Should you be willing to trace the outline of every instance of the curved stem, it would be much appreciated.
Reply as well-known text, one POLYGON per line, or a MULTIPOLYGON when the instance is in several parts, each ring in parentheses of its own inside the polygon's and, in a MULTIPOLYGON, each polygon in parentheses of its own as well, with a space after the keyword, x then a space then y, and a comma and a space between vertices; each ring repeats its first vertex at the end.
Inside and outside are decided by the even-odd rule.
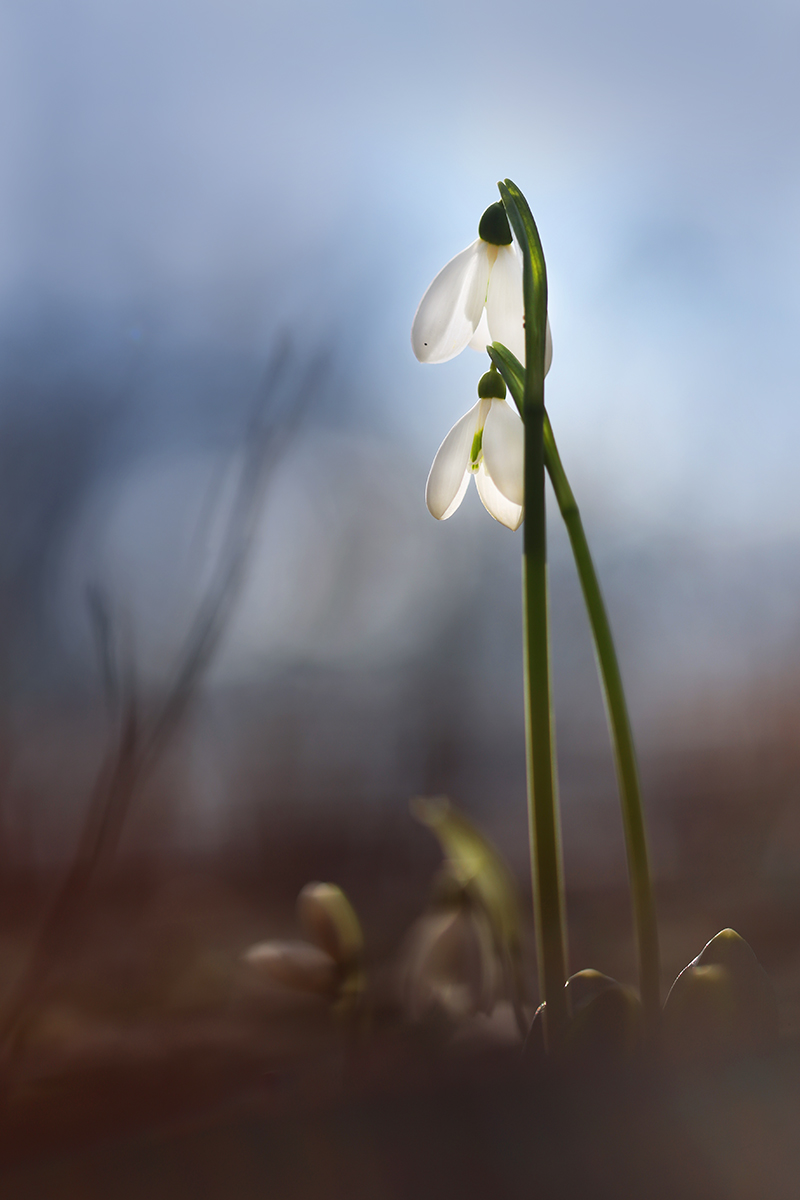
POLYGON ((544 455, 545 451, 544 360, 547 301, 546 269, 538 232, 526 200, 509 179, 498 185, 510 223, 523 253, 523 290, 525 306, 526 360, 531 368, 525 373, 522 401, 525 424, 525 515, 523 533, 523 605, 526 755, 533 891, 541 999, 545 1002, 545 1037, 548 1050, 558 1045, 569 1015, 564 984, 567 976, 567 944, 558 805, 554 761, 554 737, 551 699, 547 584, 544 455))
POLYGON ((655 1036, 660 1016, 660 960, 656 912, 650 872, 646 834, 638 771, 632 732, 619 665, 609 621, 579 510, 561 462, 549 418, 545 415, 544 430, 545 462, 570 540, 592 632, 613 747, 621 804, 637 946, 641 998, 648 1033, 655 1036))

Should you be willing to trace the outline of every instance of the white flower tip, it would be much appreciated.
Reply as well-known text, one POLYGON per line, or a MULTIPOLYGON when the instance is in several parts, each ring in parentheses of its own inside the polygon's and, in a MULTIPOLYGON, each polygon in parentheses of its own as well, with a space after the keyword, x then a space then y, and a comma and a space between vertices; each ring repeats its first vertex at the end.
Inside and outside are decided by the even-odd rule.
POLYGON ((329 955, 316 947, 303 942, 271 941, 252 945, 243 955, 243 961, 263 978, 271 982, 299 991, 319 993, 330 993, 335 990, 338 980, 338 966, 329 955))
POLYGON ((509 500, 499 489, 487 472, 484 459, 475 476, 476 485, 483 505, 494 519, 513 532, 519 528, 524 518, 524 507, 509 500))
POLYGON ((524 519, 524 508, 521 506, 514 506, 513 509, 506 514, 501 516, 493 512, 490 515, 500 524, 512 532, 516 532, 521 526, 524 519))
POLYGON ((445 503, 442 497, 441 491, 434 476, 435 461, 426 484, 425 500, 429 511, 437 520, 447 520, 455 513, 460 506, 465 496, 469 481, 469 471, 464 472, 461 482, 455 495, 449 503, 445 503))

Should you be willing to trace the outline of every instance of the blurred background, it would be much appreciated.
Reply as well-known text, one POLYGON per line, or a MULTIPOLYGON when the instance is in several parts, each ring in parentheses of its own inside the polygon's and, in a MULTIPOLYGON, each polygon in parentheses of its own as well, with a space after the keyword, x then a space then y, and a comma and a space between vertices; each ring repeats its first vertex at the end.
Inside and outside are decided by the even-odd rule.
MULTIPOLYGON (((0 9, 0 843, 4 979, 9 989, 80 839, 95 778, 117 735, 102 644, 148 722, 170 691, 193 620, 224 555, 237 478, 252 444, 253 411, 270 434, 244 577, 224 613, 222 634, 179 723, 126 813, 96 912, 124 912, 93 935, 108 980, 108 946, 150 945, 219 947, 232 963, 250 939, 293 930, 292 899, 308 877, 336 878, 363 910, 376 957, 389 952, 424 901, 439 851, 407 812, 411 795, 447 793, 491 834, 525 887, 527 866, 520 625, 520 537, 493 523, 471 491, 453 520, 437 525, 424 507, 425 476, 443 435, 471 404, 485 363, 472 350, 436 369, 414 361, 408 334, 417 303, 439 267, 471 241, 499 178, 513 177, 530 199, 547 253, 554 359, 546 390, 552 422, 587 527, 619 647, 640 756, 661 903, 666 981, 723 925, 736 925, 778 980, 787 1024, 800 1012, 800 485, 797 462, 800 300, 799 9, 790 0, 502 3, 491 11, 468 0, 380 5, 313 0, 30 0, 0 9)), ((622 843, 601 698, 569 547, 554 516, 550 528, 554 673, 573 968, 591 965, 634 981, 622 843)), ((179 995, 206 995, 203 970, 179 995)))

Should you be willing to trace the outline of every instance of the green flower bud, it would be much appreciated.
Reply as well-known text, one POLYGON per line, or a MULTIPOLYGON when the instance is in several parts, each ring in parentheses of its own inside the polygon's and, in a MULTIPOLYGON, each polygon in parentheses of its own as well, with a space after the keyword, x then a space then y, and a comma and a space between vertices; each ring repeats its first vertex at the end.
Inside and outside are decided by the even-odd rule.
POLYGON ((595 1063, 618 1061, 629 1058, 641 1047, 643 1031, 642 1007, 639 998, 633 990, 594 970, 584 970, 567 979, 566 988, 571 1001, 572 1015, 565 1034, 564 1051, 569 1057, 595 1063))
POLYGON ((509 245, 512 241, 511 231, 503 203, 499 201, 489 206, 480 220, 478 232, 481 239, 490 244, 500 246, 509 245))
POLYGON ((584 969, 568 977, 565 986, 569 1001, 570 1009, 573 1014, 590 1002, 601 993, 611 988, 615 988, 620 986, 614 979, 594 969, 584 969))
POLYGON ((481 399, 504 399, 506 396, 506 386, 501 376, 494 366, 480 378, 478 385, 478 397, 481 399))
MULTIPOLYGON (((641 1046, 643 1038, 643 1023, 641 1002, 635 992, 595 969, 585 969, 569 977, 565 985, 571 1015, 560 1051, 569 1060, 597 1065, 630 1058, 641 1046)), ((536 1011, 525 1045, 523 1057, 526 1062, 534 1063, 544 1058, 544 1019, 546 1006, 542 1003, 536 1011)))

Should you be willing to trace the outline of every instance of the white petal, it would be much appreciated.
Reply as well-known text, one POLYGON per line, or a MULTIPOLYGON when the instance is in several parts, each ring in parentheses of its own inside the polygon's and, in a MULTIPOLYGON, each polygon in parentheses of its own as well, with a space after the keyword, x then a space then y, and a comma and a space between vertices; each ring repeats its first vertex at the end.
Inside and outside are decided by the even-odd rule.
POLYGON ((498 247, 497 257, 490 275, 486 305, 488 323, 493 341, 499 341, 515 354, 521 363, 525 365, 525 346, 522 274, 522 263, 513 246, 498 247))
MULTIPOLYGON (((499 248, 498 257, 491 274, 485 315, 492 334, 491 339, 501 342, 514 353, 521 363, 525 365, 524 322, 524 304, 522 298, 522 264, 513 246, 499 248)), ((553 353, 552 338, 548 315, 546 328, 544 371, 546 377, 551 367, 553 353)), ((484 349, 483 344, 477 345, 480 328, 469 345, 484 349)))
POLYGON ((337 965, 331 957, 318 948, 302 942, 271 941, 250 946, 243 956, 246 963, 263 977, 274 983, 281 984, 297 990, 323 993, 332 991, 338 982, 337 965))
POLYGON ((472 245, 453 258, 434 279, 422 299, 415 315, 411 332, 412 348, 419 361, 434 363, 445 362, 454 357, 466 347, 479 323, 486 299, 490 270, 497 249, 478 238, 472 245))
POLYGON ((524 425, 516 410, 512 410, 505 400, 495 400, 486 419, 482 438, 483 462, 487 475, 505 498, 513 504, 521 507, 524 502, 524 425))
POLYGON ((483 353, 486 348, 492 341, 492 337, 490 333, 485 307, 476 330, 468 345, 472 348, 483 353))
POLYGON ((517 505, 506 499, 492 481, 485 469, 485 463, 482 461, 475 477, 476 484, 482 503, 492 517, 513 531, 518 529, 523 520, 524 510, 521 505, 517 505))
POLYGON ((443 520, 451 516, 460 505, 468 484, 470 455, 474 437, 479 425, 482 400, 478 402, 468 413, 457 422, 444 439, 434 459, 426 486, 426 503, 431 514, 438 519, 443 520))

